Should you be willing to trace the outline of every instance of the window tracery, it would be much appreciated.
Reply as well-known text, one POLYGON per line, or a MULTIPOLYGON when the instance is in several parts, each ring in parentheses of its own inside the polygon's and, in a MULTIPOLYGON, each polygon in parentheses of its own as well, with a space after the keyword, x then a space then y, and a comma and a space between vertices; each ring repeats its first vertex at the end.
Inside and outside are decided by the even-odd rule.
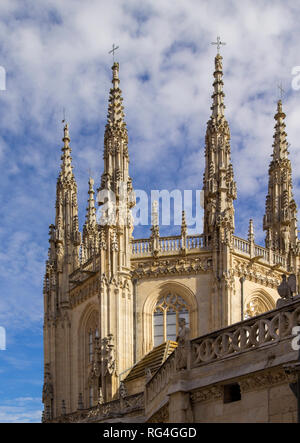
POLYGON ((154 346, 157 346, 168 340, 176 341, 179 330, 179 318, 184 318, 186 322, 186 325, 189 325, 189 307, 186 301, 180 296, 174 293, 169 293, 159 297, 156 304, 153 317, 154 333, 154 346))

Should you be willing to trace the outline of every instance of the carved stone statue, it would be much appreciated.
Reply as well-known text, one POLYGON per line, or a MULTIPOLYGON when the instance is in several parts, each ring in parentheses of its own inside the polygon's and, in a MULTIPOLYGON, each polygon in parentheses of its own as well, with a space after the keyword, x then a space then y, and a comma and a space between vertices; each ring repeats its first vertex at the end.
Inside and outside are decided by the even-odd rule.
POLYGON ((280 285, 279 285, 277 289, 279 294, 281 298, 288 299, 292 299, 293 297, 293 293, 296 292, 296 278, 294 274, 291 274, 287 280, 286 275, 282 275, 282 281, 280 285))
POLYGON ((176 340, 178 342, 178 346, 176 350, 176 369, 179 370, 183 370, 187 368, 187 361, 189 349, 190 332, 190 328, 186 327, 186 320, 183 318, 179 318, 179 332, 177 337, 176 340))
POLYGON ((285 228, 282 233, 282 239, 284 248, 284 252, 287 254, 289 250, 289 233, 287 228, 285 226, 285 228))
POLYGON ((113 337, 111 333, 107 337, 102 340, 103 345, 104 357, 103 363, 104 365, 104 375, 112 375, 115 373, 116 369, 115 355, 114 344, 113 346, 112 341, 113 337))
POLYGON ((293 273, 287 279, 286 275, 282 275, 282 281, 280 285, 278 286, 277 290, 281 298, 277 301, 276 306, 278 308, 290 301, 293 300, 293 294, 296 293, 296 277, 293 273))
POLYGON ((47 401, 51 401, 52 398, 53 400, 53 387, 51 377, 51 375, 49 371, 48 365, 45 366, 47 366, 45 370, 45 379, 43 387, 43 391, 42 398, 43 403, 46 403, 47 401))

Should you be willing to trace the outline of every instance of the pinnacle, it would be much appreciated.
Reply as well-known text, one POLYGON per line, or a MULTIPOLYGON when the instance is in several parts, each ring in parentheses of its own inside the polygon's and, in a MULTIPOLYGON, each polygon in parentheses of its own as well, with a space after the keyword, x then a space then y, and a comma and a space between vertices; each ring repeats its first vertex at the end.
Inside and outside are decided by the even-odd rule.
POLYGON ((213 84, 214 92, 212 96, 213 100, 213 103, 211 108, 212 112, 212 117, 219 119, 220 118, 224 117, 224 111, 225 107, 223 99, 225 95, 223 91, 223 83, 222 76, 223 78, 222 63, 222 56, 218 53, 215 58, 215 66, 214 77, 215 79, 213 84))
POLYGON ((273 149, 273 160, 281 160, 287 157, 288 152, 287 151, 287 144, 284 119, 286 115, 282 110, 282 104, 281 100, 278 100, 277 107, 277 112, 274 117, 276 121, 274 138, 273 149))
POLYGON ((187 226, 186 221, 185 212, 183 209, 182 213, 182 217, 181 230, 181 235, 182 235, 186 234, 187 230, 187 226))
POLYGON ((94 183, 94 181, 90 176, 89 181, 89 189, 88 193, 89 195, 87 211, 86 216, 86 226, 88 227, 92 227, 96 225, 96 212, 94 195, 94 191, 93 187, 94 183))
POLYGON ((251 219, 249 220, 248 237, 248 241, 254 241, 254 232, 253 219, 251 219))
POLYGON ((122 106, 123 99, 121 94, 122 92, 119 87, 120 80, 119 79, 119 65, 116 61, 112 67, 112 82, 113 86, 110 90, 109 102, 107 119, 106 132, 112 130, 126 130, 126 125, 124 119, 125 115, 123 111, 124 109, 123 104, 122 106))
POLYGON ((64 146, 62 147, 62 151, 63 153, 61 157, 62 163, 61 167, 60 178, 70 178, 70 176, 73 176, 72 169, 71 161, 72 161, 71 153, 71 149, 69 145, 70 140, 68 124, 66 123, 64 127, 64 137, 63 135, 62 141, 64 142, 64 146))

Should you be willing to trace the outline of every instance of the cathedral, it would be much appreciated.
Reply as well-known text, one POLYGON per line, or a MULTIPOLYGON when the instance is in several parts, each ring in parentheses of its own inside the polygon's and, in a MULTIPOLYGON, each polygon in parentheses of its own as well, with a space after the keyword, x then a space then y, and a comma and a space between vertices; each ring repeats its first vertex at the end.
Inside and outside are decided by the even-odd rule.
POLYGON ((108 114, 104 137, 103 170, 97 193, 107 198, 96 199, 93 179, 89 178, 86 217, 81 233, 78 221, 77 186, 72 164, 69 128, 64 126, 61 168, 56 187, 55 223, 50 225, 49 248, 44 281, 44 351, 43 422, 149 422, 296 421, 297 401, 291 388, 297 381, 297 351, 291 347, 292 328, 300 323, 300 306, 298 290, 300 252, 297 225, 297 208, 292 192, 292 175, 281 99, 277 103, 272 157, 268 172, 269 179, 263 223, 265 246, 256 245, 252 219, 246 239, 235 236, 234 202, 237 193, 233 166, 231 162, 230 131, 225 115, 222 57, 218 52, 215 59, 211 113, 207 125, 205 140, 205 168, 203 178, 204 214, 203 233, 189 236, 184 211, 179 235, 160 236, 158 219, 155 207, 149 238, 134 239, 131 211, 136 204, 129 169, 130 148, 125 120, 118 62, 112 65, 112 82, 108 102, 108 114), (289 286, 286 282, 295 275, 295 284, 289 286), (108 201, 112 192, 115 197, 114 203, 108 201), (286 284, 281 292, 277 289, 280 284, 286 284), (100 208, 102 218, 96 216, 100 208))

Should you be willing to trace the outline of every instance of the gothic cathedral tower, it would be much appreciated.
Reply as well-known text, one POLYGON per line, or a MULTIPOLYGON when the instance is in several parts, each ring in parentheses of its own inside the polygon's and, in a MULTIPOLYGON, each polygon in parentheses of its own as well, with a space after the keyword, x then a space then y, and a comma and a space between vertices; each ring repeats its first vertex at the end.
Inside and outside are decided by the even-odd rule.
POLYGON ((74 409, 92 406, 102 398, 105 402, 113 399, 119 386, 119 374, 133 365, 134 318, 132 284, 130 273, 130 245, 133 228, 133 223, 130 209, 136 204, 129 172, 128 137, 122 103, 121 91, 119 87, 119 64, 114 62, 112 69, 112 87, 110 91, 107 121, 104 138, 104 170, 98 192, 98 201, 101 208, 101 217, 96 218, 96 206, 92 178, 89 179, 88 203, 82 241, 78 225, 77 187, 71 164, 71 152, 68 125, 64 126, 62 165, 57 184, 56 214, 55 225, 50 226, 50 244, 44 283, 44 345, 45 379, 43 391, 43 401, 45 405, 45 418, 49 419, 74 409), (94 295, 83 313, 77 299, 81 300, 83 289, 78 289, 79 286, 92 288, 94 295), (87 333, 88 340, 81 338, 87 333))
POLYGON ((212 296, 214 300, 212 304, 215 311, 213 315, 216 328, 226 326, 228 319, 229 301, 232 289, 231 257, 234 229, 234 209, 233 202, 236 198, 236 184, 234 180, 232 163, 230 157, 230 133, 229 126, 224 114, 225 107, 224 102, 222 62, 222 56, 218 53, 215 58, 213 103, 211 108, 212 112, 210 119, 207 124, 207 128, 205 140, 205 169, 203 181, 204 201, 204 234, 207 244, 212 246, 213 253, 212 296))

